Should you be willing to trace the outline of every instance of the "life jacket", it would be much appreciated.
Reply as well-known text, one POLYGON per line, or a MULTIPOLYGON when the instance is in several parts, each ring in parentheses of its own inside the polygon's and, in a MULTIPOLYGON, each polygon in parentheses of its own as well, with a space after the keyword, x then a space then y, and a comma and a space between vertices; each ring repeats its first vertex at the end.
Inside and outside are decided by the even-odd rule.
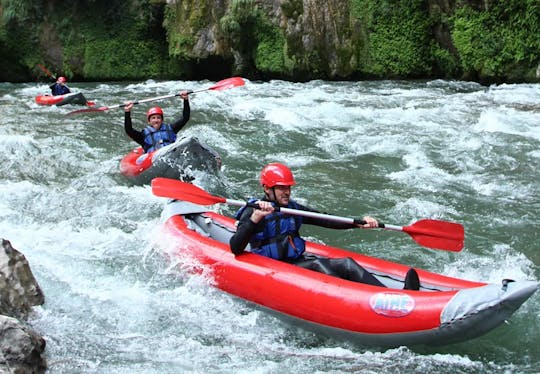
POLYGON ((66 86, 65 85, 63 86, 57 83, 54 84, 50 86, 52 93, 53 96, 62 95, 70 93, 70 89, 66 86))
MULTIPOLYGON (((250 241, 251 251, 252 252, 279 260, 292 260, 301 256, 305 250, 305 240, 299 236, 299 230, 303 221, 301 216, 288 215, 278 211, 264 217, 265 222, 263 231, 256 232, 252 237, 250 241)), ((295 201, 290 200, 286 208, 298 209, 298 205, 295 201)), ((236 218, 239 219, 246 207, 244 205, 236 214, 236 218)), ((253 203, 258 199, 250 199, 247 203, 253 203)), ((271 205, 276 206, 273 201, 271 205)))
POLYGON ((143 131, 144 138, 144 142, 143 149, 147 152, 151 152, 156 150, 164 146, 171 144, 175 142, 177 137, 170 124, 163 123, 157 131, 151 126, 147 126, 143 131))

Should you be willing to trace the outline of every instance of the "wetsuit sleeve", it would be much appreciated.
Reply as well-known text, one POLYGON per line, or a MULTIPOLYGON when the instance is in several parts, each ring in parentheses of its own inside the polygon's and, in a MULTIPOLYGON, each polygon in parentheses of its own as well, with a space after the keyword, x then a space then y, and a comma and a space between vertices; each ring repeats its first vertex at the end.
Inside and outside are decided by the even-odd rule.
MULTIPOLYGON (((303 223, 306 224, 314 225, 328 228, 337 229, 346 229, 357 228, 356 224, 351 224, 333 221, 333 220, 319 218, 309 217, 303 217, 303 223)), ((317 213, 321 213, 321 212, 305 206, 299 204, 299 209, 313 212, 317 213)))
POLYGON ((232 252, 236 255, 243 253, 251 238, 257 230, 258 225, 253 222, 250 218, 253 211, 253 208, 246 208, 243 213, 238 222, 237 230, 235 234, 230 238, 230 248, 232 252))
POLYGON ((189 120, 190 118, 190 105, 189 100, 184 100, 183 103, 183 112, 182 116, 183 117, 171 124, 173 131, 177 134, 185 125, 189 120))
POLYGON ((131 114, 130 112, 125 112, 124 127, 126 133, 129 137, 143 147, 144 143, 144 136, 142 132, 137 130, 133 129, 132 125, 131 114))

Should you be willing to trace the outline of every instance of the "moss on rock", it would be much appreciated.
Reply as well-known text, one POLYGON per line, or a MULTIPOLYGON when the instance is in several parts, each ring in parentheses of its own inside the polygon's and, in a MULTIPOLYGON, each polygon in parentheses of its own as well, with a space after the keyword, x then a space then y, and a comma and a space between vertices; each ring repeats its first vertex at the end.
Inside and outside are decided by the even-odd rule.
POLYGON ((1 75, 6 82, 27 80, 38 73, 37 63, 45 64, 53 73, 66 75, 69 79, 106 80, 161 78, 205 78, 237 73, 255 79, 281 78, 294 80, 380 78, 447 78, 472 79, 487 82, 510 81, 540 81, 537 71, 540 61, 540 8, 537 0, 480 1, 468 0, 456 3, 438 0, 330 0, 323 2, 295 0, 226 0, 215 2, 204 0, 97 0, 89 1, 53 0, 3 0, 0 4, 0 49, 1 75))

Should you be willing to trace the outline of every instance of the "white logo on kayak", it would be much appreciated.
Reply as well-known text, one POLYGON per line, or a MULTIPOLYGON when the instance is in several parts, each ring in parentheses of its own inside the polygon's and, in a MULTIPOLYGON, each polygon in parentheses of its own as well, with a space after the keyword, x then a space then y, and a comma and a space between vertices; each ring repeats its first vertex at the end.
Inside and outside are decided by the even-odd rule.
POLYGON ((415 306, 415 302, 413 298, 407 294, 399 293, 384 292, 375 294, 370 298, 370 307, 375 313, 389 317, 404 317, 411 313, 415 306))

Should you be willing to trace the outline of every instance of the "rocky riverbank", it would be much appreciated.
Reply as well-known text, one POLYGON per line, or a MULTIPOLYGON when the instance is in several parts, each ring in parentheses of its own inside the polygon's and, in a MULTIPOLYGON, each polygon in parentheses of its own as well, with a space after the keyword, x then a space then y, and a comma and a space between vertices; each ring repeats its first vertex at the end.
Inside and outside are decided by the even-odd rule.
POLYGON ((0 373, 44 373, 47 367, 44 354, 46 344, 44 338, 25 322, 32 311, 32 306, 44 304, 44 295, 32 273, 29 264, 24 255, 12 247, 8 240, 2 239, 2 245, 0 252, 0 373))
POLYGON ((396 79, 455 79, 491 83, 540 82, 540 10, 537 0, 477 1, 416 0, 412 1, 377 0, 333 0, 329 1, 297 0, 156 1, 126 0, 93 1, 91 7, 83 2, 48 2, 28 0, 1 2, 0 10, 0 81, 24 82, 46 77, 38 67, 42 63, 55 74, 65 75, 71 80, 101 81, 159 79, 220 79, 233 75, 240 75, 253 80, 281 79, 295 81, 319 79, 332 80, 396 79))

